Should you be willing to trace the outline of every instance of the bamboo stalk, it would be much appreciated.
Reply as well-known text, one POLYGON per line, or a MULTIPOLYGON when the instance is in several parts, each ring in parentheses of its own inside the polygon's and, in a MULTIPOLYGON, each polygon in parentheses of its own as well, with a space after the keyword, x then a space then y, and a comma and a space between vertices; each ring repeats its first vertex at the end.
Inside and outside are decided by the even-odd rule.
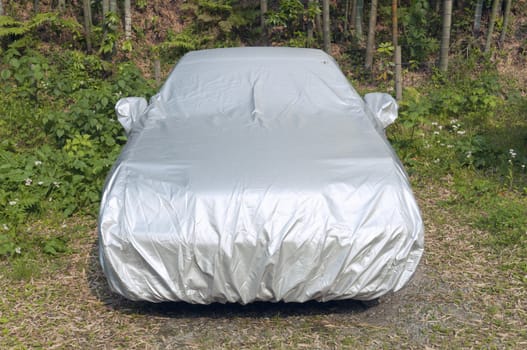
POLYGON ((331 54, 331 39, 330 26, 329 5, 329 0, 323 0, 323 33, 323 37, 324 51, 328 53, 329 54, 331 54))
POLYGON ((504 14, 502 31, 500 35, 499 41, 500 47, 503 45, 506 36, 506 32, 508 27, 510 15, 511 7, 511 0, 506 0, 505 10, 504 14))
POLYGON ((402 63, 401 50, 401 46, 396 46, 395 51, 395 84, 396 100, 398 101, 402 100, 402 63))
POLYGON ((478 38, 479 34, 481 25, 481 21, 482 11, 484 0, 477 0, 475 11, 474 20, 473 31, 474 37, 478 38))
POLYGON ((491 13, 489 21, 489 24, 484 51, 485 53, 489 51, 491 46, 492 40, 492 36, 498 11, 499 6, 501 2, 501 0, 493 0, 493 4, 491 13))
POLYGON ((450 36, 452 15, 452 6, 453 0, 444 0, 443 17, 443 21, 441 43, 440 54, 439 69, 445 72, 448 68, 448 61, 450 36))
POLYGON ((261 38, 264 43, 267 43, 267 28, 265 20, 265 16, 268 10, 268 5, 267 0, 260 0, 260 20, 261 34, 261 38))
POLYGON ((377 15, 377 0, 371 0, 371 7, 369 20, 368 35, 367 40, 366 55, 365 68, 371 69, 373 64, 373 56, 375 44, 375 31, 377 15))
POLYGON ((397 0, 392 0, 392 44, 394 48, 397 48, 398 44, 398 17, 397 10, 398 4, 397 0))

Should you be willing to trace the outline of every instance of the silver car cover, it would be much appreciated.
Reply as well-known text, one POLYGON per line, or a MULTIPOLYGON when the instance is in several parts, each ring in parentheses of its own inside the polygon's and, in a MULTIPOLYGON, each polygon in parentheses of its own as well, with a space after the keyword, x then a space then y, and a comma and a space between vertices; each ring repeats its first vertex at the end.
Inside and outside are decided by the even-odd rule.
POLYGON ((384 134, 384 127, 395 119, 398 105, 387 94, 371 94, 365 101, 356 93, 331 57, 319 50, 284 48, 233 48, 190 52, 180 60, 159 92, 148 104, 141 98, 125 98, 116 105, 117 114, 128 135, 128 141, 107 179, 103 193, 99 221, 100 262, 112 290, 131 300, 176 301, 204 304, 213 303, 267 301, 303 302, 309 300, 357 299, 370 300, 403 287, 415 271, 423 252, 423 223, 406 174, 384 134))

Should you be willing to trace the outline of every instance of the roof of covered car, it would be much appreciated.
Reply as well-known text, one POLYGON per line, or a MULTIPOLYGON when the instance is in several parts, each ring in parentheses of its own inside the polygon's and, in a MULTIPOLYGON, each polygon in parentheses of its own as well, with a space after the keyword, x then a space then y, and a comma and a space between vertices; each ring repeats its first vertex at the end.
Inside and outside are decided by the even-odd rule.
POLYGON ((290 61, 314 61, 326 63, 329 61, 335 63, 332 57, 320 50, 316 49, 281 47, 239 47, 235 48, 223 48, 195 51, 187 53, 180 61, 179 64, 186 64, 207 61, 221 61, 244 60, 259 61, 263 62, 271 60, 290 61))

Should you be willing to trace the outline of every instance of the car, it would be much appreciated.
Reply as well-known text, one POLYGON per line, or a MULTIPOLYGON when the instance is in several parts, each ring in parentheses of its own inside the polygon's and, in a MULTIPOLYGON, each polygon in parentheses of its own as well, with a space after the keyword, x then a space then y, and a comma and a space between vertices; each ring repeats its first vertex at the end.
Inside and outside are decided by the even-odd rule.
POLYGON ((123 98, 116 105, 117 114, 128 136, 127 143, 107 178, 100 207, 99 224, 100 263, 112 290, 128 299, 155 302, 178 301, 196 304, 225 303, 330 301, 343 299, 372 300, 403 287, 414 274, 424 250, 424 226, 406 172, 386 138, 384 129, 397 117, 397 103, 389 94, 370 93, 363 98, 355 91, 332 57, 320 50, 277 47, 246 47, 193 51, 181 58, 158 93, 149 102, 139 97, 123 98))

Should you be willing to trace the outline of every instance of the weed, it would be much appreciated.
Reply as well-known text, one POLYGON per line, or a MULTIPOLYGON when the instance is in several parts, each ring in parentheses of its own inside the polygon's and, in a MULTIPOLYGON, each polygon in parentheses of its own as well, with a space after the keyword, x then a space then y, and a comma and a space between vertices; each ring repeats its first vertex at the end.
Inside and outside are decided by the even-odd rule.
POLYGON ((11 278, 14 280, 28 280, 34 277, 38 277, 40 273, 40 267, 38 261, 31 258, 25 258, 23 257, 18 259, 14 259, 12 262, 11 278))
POLYGON ((9 48, 0 63, 2 85, 1 104, 8 107, 1 120, 0 141, 0 256, 15 256, 31 251, 30 246, 36 244, 46 253, 54 255, 66 251, 65 243, 54 238, 42 244, 25 233, 26 223, 50 212, 65 217, 79 211, 95 215, 104 178, 115 160, 126 138, 114 115, 113 106, 120 97, 138 94, 149 96, 152 92, 151 87, 141 76, 137 69, 129 64, 121 64, 112 72, 107 72, 103 61, 98 58, 76 52, 55 53, 49 58, 29 49, 22 51, 9 48), (54 61, 64 63, 58 66, 54 61))
POLYGON ((409 87, 405 92, 405 99, 401 104, 400 119, 393 129, 388 131, 388 135, 411 175, 416 174, 442 182, 444 178, 453 178, 453 183, 443 185, 454 190, 454 195, 448 204, 456 208, 466 222, 491 233, 486 243, 498 249, 514 246, 525 246, 527 239, 527 204, 524 189, 527 182, 525 167, 527 159, 522 146, 527 135, 526 119, 518 120, 518 112, 525 109, 527 99, 518 97, 514 92, 514 84, 500 85, 500 78, 484 59, 481 64, 469 63, 446 80, 441 74, 435 75, 430 85, 421 91, 409 87), (502 133, 509 129, 506 125, 516 125, 506 136, 502 133))

